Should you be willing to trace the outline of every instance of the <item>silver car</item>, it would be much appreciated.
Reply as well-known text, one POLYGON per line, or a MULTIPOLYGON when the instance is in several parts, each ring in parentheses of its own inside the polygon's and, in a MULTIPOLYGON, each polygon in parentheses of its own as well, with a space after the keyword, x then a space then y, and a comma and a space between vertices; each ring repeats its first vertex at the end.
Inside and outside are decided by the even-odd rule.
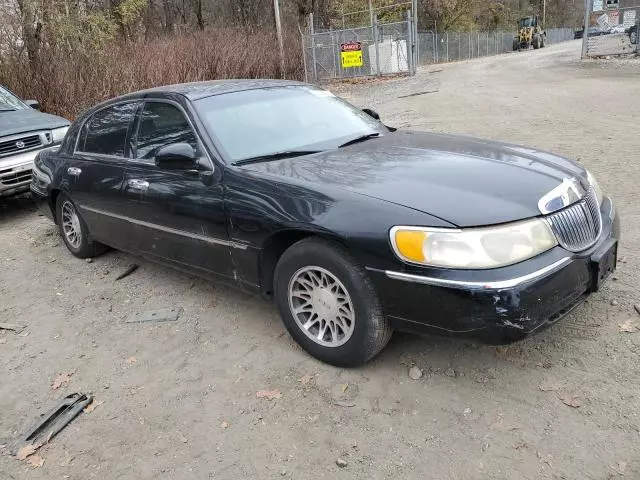
POLYGON ((40 112, 38 102, 33 100, 23 101, 6 88, 0 85, 0 197, 10 196, 29 191, 34 158, 39 151, 59 145, 64 137, 69 127, 69 121, 61 117, 40 112))

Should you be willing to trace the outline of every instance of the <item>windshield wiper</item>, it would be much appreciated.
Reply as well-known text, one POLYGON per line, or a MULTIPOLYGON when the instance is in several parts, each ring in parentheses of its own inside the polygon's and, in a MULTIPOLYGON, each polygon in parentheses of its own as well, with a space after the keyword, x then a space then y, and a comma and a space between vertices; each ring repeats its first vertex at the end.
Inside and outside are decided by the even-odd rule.
POLYGON ((0 111, 14 111, 17 109, 13 108, 4 108, 0 107, 0 111))
POLYGON ((284 151, 252 157, 247 158, 233 162, 233 165, 244 165, 248 164, 281 159, 290 158, 301 156, 309 155, 322 152, 320 150, 293 150, 289 151, 284 151))
POLYGON ((359 136, 340 145, 339 148, 341 148, 358 143, 374 138, 379 137, 380 133, 375 132, 377 133, 371 133, 359 136))

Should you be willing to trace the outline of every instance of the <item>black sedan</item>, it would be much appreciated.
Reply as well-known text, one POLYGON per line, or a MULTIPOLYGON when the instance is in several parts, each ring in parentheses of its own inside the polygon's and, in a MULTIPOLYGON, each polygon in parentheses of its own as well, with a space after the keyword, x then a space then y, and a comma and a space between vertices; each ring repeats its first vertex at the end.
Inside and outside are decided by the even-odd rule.
POLYGON ((294 82, 245 80, 185 84, 152 89, 119 97, 94 107, 73 123, 59 150, 43 152, 36 158, 32 192, 58 225, 67 248, 79 258, 93 257, 109 246, 209 278, 222 279, 275 300, 288 331, 303 348, 322 361, 341 366, 359 365, 376 355, 390 339, 393 330, 467 335, 493 343, 514 341, 551 324, 595 290, 615 268, 619 225, 612 200, 603 195, 591 173, 572 161, 534 149, 460 136, 400 131, 384 125, 373 110, 361 111, 321 88, 294 82))

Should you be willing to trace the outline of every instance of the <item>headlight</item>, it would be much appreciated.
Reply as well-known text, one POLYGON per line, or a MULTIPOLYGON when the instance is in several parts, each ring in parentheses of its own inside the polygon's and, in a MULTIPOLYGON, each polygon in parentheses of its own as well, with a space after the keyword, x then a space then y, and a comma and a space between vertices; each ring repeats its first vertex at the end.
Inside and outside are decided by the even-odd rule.
POLYGON ((603 194, 601 189, 597 181, 590 171, 586 170, 588 182, 594 189, 598 200, 598 204, 601 205, 603 200, 603 194))
POLYGON ((542 219, 533 219, 514 223, 492 227, 472 228, 462 230, 421 227, 393 227, 390 232, 390 240, 396 254, 402 261, 428 266, 465 269, 490 269, 513 264, 535 256, 557 245, 557 241, 548 224, 542 219))
POLYGON ((51 130, 52 143, 56 144, 61 143, 65 136, 69 128, 70 127, 63 127, 51 130))

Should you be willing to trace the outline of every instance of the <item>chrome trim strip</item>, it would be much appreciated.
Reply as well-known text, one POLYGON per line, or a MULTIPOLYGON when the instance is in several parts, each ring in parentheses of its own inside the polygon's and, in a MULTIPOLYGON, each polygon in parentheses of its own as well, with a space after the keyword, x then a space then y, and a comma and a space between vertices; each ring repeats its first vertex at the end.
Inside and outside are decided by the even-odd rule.
POLYGON ((89 211, 90 212, 115 218, 131 223, 153 229, 198 240, 217 245, 229 246, 237 249, 246 250, 248 245, 240 242, 224 240, 212 237, 205 236, 183 231, 160 225, 120 215, 89 207, 80 205, 81 210, 89 211))
POLYGON ((559 270, 572 260, 570 257, 565 257, 550 265, 529 274, 514 278, 505 280, 481 282, 452 280, 404 273, 389 270, 385 271, 386 276, 391 279, 423 284, 435 286, 463 289, 482 290, 499 290, 514 287, 559 270))

